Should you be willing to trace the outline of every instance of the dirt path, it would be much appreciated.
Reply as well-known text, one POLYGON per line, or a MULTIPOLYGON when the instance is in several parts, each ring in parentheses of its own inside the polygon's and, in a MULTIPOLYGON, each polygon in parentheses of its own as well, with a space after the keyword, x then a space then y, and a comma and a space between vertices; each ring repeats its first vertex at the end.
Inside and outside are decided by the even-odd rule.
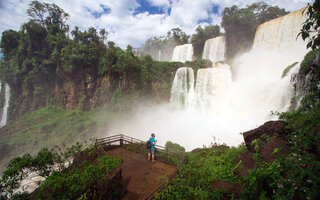
POLYGON ((176 168, 173 166, 157 161, 153 163, 147 160, 147 155, 144 155, 130 151, 129 151, 124 148, 118 148, 106 152, 106 154, 111 155, 119 155, 123 158, 122 175, 123 179, 126 183, 128 182, 127 188, 127 192, 124 197, 125 200, 145 199, 164 182, 175 172, 176 168))

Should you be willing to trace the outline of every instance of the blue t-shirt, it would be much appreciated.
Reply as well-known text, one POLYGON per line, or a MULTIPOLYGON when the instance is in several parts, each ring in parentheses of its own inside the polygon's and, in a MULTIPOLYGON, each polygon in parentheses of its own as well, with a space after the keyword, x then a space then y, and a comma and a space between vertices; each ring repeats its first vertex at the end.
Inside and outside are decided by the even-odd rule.
POLYGON ((155 139, 153 137, 149 137, 151 138, 149 139, 151 144, 151 149, 155 149, 154 142, 155 144, 155 139))

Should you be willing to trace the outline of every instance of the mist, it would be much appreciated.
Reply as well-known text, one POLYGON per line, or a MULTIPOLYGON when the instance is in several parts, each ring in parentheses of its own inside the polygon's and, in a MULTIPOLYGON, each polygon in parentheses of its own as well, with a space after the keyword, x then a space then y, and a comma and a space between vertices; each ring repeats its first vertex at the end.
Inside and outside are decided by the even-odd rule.
POLYGON ((209 146, 213 143, 226 144, 230 146, 236 146, 244 142, 241 133, 255 128, 270 120, 277 120, 278 116, 271 113, 277 112, 281 113, 288 110, 294 93, 294 88, 291 82, 291 75, 297 72, 306 52, 306 43, 297 37, 301 24, 304 20, 301 10, 265 23, 258 27, 252 50, 237 57, 230 66, 228 64, 214 63, 212 68, 200 69, 196 72, 186 66, 177 70, 175 79, 172 85, 171 102, 158 105, 151 105, 144 103, 136 107, 133 113, 125 118, 114 123, 108 129, 109 135, 120 133, 143 140, 147 140, 151 133, 155 133, 159 145, 164 145, 168 140, 177 143, 186 148, 187 151, 205 146, 209 146), (287 67, 295 62, 299 62, 283 77, 283 72, 287 67))

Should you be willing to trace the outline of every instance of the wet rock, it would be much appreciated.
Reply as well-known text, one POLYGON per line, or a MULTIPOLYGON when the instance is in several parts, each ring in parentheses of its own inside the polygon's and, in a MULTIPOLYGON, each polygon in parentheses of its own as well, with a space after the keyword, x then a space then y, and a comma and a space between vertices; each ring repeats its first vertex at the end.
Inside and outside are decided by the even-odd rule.
POLYGON ((253 147, 252 142, 253 141, 256 139, 260 139, 262 142, 266 142, 262 136, 265 135, 269 136, 270 137, 277 135, 278 138, 286 139, 287 131, 285 128, 286 124, 284 121, 269 121, 257 128, 243 133, 243 138, 244 136, 245 143, 249 152, 254 153, 256 152, 253 147))

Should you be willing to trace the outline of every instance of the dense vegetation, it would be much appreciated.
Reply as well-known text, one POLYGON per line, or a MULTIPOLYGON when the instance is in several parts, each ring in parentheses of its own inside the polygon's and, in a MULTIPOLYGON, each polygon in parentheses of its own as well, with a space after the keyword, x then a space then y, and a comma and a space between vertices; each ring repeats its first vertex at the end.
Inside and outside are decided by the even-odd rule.
MULTIPOLYGON (((135 99, 147 95, 164 99, 168 98, 175 70, 181 65, 177 63, 163 63, 155 62, 149 57, 138 58, 134 53, 133 49, 129 44, 126 50, 116 47, 114 42, 106 40, 108 34, 103 28, 99 31, 92 27, 82 32, 76 27, 71 32, 66 24, 69 15, 56 5, 32 1, 27 12, 31 19, 22 25, 19 31, 8 30, 3 32, 0 46, 4 56, 4 61, 0 61, 2 81, 8 83, 12 89, 11 99, 16 99, 10 102, 10 118, 14 119, 25 113, 50 104, 67 108, 86 110, 103 105, 110 102, 114 96, 122 96, 127 99, 135 99), (163 88, 160 92, 158 87, 163 88), (159 93, 163 96, 154 95, 159 93)), ((180 31, 176 30, 171 34, 175 37, 180 31)))
MULTIPOLYGON (((103 197, 108 192, 106 187, 104 191, 96 192, 106 183, 111 180, 108 174, 120 164, 120 157, 112 157, 97 153, 93 145, 88 146, 83 151, 83 145, 78 144, 64 151, 60 149, 55 149, 49 150, 46 148, 41 149, 35 157, 33 157, 28 154, 12 159, 8 164, 7 169, 2 175, 0 183, 1 187, 0 196, 1 199, 6 199, 8 198, 17 199, 82 199, 103 197), (21 180, 25 179, 31 172, 35 172, 40 176, 46 178, 40 185, 38 189, 30 195, 27 193, 14 193, 14 190, 18 188, 21 180), (74 161, 70 166, 70 161, 74 161)), ((118 188, 111 188, 116 192, 118 188)), ((117 195, 114 191, 111 195, 117 195)))

